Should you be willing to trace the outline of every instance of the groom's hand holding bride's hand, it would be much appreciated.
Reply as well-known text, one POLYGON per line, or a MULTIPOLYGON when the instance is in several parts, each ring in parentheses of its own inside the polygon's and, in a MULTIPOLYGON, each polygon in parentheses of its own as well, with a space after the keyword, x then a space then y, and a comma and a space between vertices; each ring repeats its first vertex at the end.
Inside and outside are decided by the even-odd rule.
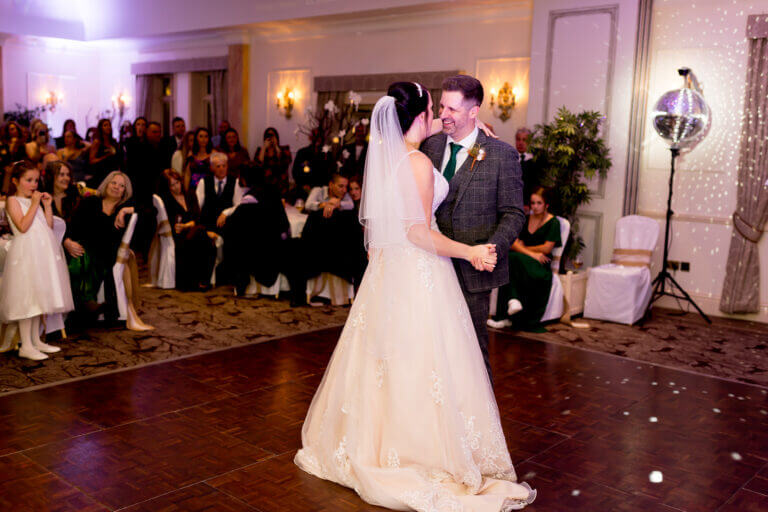
POLYGON ((471 246, 468 260, 477 271, 493 271, 497 262, 496 248, 495 244, 486 244, 484 245, 471 246))

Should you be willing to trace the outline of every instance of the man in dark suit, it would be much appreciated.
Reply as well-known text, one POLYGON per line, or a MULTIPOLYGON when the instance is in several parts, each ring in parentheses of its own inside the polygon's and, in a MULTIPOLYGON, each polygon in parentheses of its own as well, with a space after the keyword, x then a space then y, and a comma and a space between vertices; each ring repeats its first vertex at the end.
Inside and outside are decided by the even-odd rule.
POLYGON ((509 282, 508 251, 525 224, 523 206, 520 161, 517 151, 506 143, 488 137, 476 127, 477 116, 483 99, 483 88, 479 81, 467 75, 459 75, 445 79, 440 104, 440 117, 443 123, 443 132, 425 140, 421 149, 450 183, 448 195, 436 212, 437 223, 442 233, 452 239, 470 245, 490 243, 496 245, 498 260, 493 271, 478 271, 468 262, 457 259, 453 260, 461 287, 468 305, 488 372, 491 377, 488 349, 488 335, 486 323, 489 313, 491 290, 509 282))
POLYGON ((355 127, 354 133, 355 137, 354 143, 344 146, 342 154, 344 158, 342 169, 343 174, 348 177, 355 176, 363 176, 368 146, 366 139, 366 126, 361 123, 355 127))
POLYGON ((518 129, 515 135, 515 147, 519 154, 522 173, 523 185, 523 201, 527 212, 528 206, 530 202, 530 196, 533 191, 541 185, 542 178, 540 167, 534 163, 532 154, 528 152, 528 148, 531 136, 531 131, 525 127, 518 129))

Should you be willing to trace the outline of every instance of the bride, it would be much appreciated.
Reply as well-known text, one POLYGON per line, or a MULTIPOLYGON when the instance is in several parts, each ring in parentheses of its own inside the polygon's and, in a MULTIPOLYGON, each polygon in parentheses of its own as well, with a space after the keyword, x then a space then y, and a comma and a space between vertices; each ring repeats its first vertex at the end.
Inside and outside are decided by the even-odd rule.
POLYGON ((302 447, 295 456, 297 466, 309 473, 354 489, 366 502, 396 510, 500 512, 522 509, 537 496, 527 483, 519 484, 505 443, 495 399, 467 307, 450 258, 468 259, 477 270, 491 270, 496 262, 495 247, 488 245, 469 246, 450 240, 438 231, 433 214, 448 193, 449 184, 417 148, 432 130, 432 100, 427 90, 418 83, 398 82, 377 102, 373 111, 360 215, 371 260, 348 319, 308 413, 302 431, 302 447))

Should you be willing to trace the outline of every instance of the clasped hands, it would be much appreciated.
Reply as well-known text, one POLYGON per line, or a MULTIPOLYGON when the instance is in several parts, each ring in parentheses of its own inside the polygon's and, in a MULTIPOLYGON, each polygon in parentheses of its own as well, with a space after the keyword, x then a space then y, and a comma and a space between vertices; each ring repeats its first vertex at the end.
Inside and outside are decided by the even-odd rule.
POLYGON ((323 218, 330 218, 333 214, 334 210, 340 207, 340 200, 335 197, 329 199, 324 203, 323 210, 323 218))
POLYGON ((497 262, 496 244, 485 244, 474 246, 470 249, 470 256, 469 261, 476 270, 481 271, 486 271, 490 272, 494 270, 497 262))

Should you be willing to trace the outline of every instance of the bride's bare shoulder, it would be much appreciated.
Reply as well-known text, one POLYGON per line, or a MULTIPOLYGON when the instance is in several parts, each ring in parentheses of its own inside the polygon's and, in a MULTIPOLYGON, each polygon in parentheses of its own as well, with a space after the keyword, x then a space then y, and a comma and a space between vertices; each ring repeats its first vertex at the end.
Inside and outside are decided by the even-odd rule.
POLYGON ((431 177, 433 170, 433 164, 431 160, 423 153, 419 151, 415 151, 409 155, 410 162, 414 173, 417 175, 425 175, 431 177))

